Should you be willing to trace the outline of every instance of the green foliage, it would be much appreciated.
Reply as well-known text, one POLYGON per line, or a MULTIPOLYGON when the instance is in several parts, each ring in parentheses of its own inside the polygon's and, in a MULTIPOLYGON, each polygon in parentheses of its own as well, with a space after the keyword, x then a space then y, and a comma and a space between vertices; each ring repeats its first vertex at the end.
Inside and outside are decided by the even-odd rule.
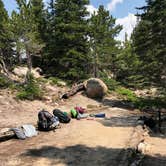
POLYGON ((149 108, 166 108, 166 102, 165 98, 161 98, 157 97, 159 98, 138 98, 134 103, 135 107, 140 109, 149 108))
POLYGON ((114 60, 115 56, 118 52, 118 46, 117 48, 118 43, 115 39, 115 38, 120 32, 122 28, 120 25, 115 25, 115 23, 116 19, 111 16, 108 11, 104 9, 104 6, 99 6, 99 8, 96 14, 94 13, 92 16, 89 21, 90 35, 90 48, 91 52, 90 52, 92 59, 93 69, 93 73, 95 77, 98 77, 99 75, 99 71, 101 71, 105 69, 108 70, 112 70, 113 73, 114 71, 114 60))
POLYGON ((42 83, 40 84, 44 84, 48 83, 49 80, 45 78, 41 77, 37 78, 36 80, 39 84, 42 83))
POLYGON ((143 77, 139 73, 139 69, 141 65, 141 64, 137 56, 133 51, 132 44, 131 40, 128 40, 126 34, 126 38, 124 43, 123 41, 123 47, 122 45, 121 50, 119 54, 117 54, 115 62, 116 69, 115 71, 116 79, 122 83, 124 85, 130 87, 137 88, 135 87, 140 87, 144 85, 144 81, 145 81, 143 77))
POLYGON ((9 18, 7 12, 4 7, 4 5, 2 1, 3 0, 0 0, 0 59, 4 59, 2 60, 9 65, 6 67, 9 67, 13 65, 12 63, 14 63, 13 51, 12 49, 13 45, 12 43, 12 39, 9 23, 9 18))
POLYGON ((123 87, 120 87, 116 89, 116 92, 126 100, 130 102, 136 102, 137 100, 137 96, 134 94, 135 93, 130 90, 123 87))
POLYGON ((44 44, 41 38, 41 35, 39 31, 39 22, 38 22, 35 14, 37 9, 34 6, 34 4, 32 0, 16 0, 18 7, 17 13, 16 11, 13 11, 11 16, 10 25, 12 30, 13 36, 13 41, 15 45, 14 45, 16 49, 16 56, 18 60, 22 59, 22 55, 24 51, 25 52, 28 66, 30 69, 32 66, 32 58, 30 57, 38 55, 39 56, 44 46, 44 44))
POLYGON ((57 85, 59 80, 57 77, 49 77, 49 80, 51 80, 51 83, 57 85))
POLYGON ((11 80, 10 80, 5 76, 1 74, 0 75, 0 89, 3 88, 10 88, 8 87, 12 86, 12 84, 11 80))
POLYGON ((141 75, 137 73, 136 73, 133 75, 129 76, 125 78, 123 78, 125 79, 121 81, 123 85, 126 85, 124 86, 132 88, 137 89, 148 88, 150 86, 150 82, 149 82, 148 78, 146 78, 141 75))
POLYGON ((117 87, 118 88, 120 84, 120 83, 113 79, 106 77, 102 77, 104 78, 101 78, 107 86, 110 92, 111 91, 115 91, 117 87))
POLYGON ((49 77, 49 81, 50 80, 52 85, 62 86, 61 85, 59 82, 63 81, 62 80, 56 77, 49 77))
POLYGON ((166 1, 164 0, 148 0, 146 1, 147 5, 138 9, 143 10, 142 14, 138 15, 140 21, 134 30, 134 32, 132 36, 134 50, 138 57, 141 63, 141 66, 139 72, 145 77, 149 80, 149 82, 157 84, 159 86, 164 87, 166 86, 165 82, 166 70, 165 63, 166 65, 166 48, 166 42, 165 38, 166 30, 165 26, 166 20, 165 21, 166 15, 166 1))
POLYGON ((166 108, 166 102, 165 97, 157 97, 151 98, 137 97, 134 93, 134 92, 130 90, 123 87, 120 87, 116 89, 117 94, 119 94, 122 99, 133 104, 134 107, 141 110, 145 108, 166 108))
POLYGON ((34 23, 36 24, 37 32, 39 33, 38 36, 39 40, 44 40, 45 38, 45 30, 47 22, 46 21, 46 11, 44 9, 44 4, 42 0, 31 0, 32 10, 31 8, 34 17, 33 18, 34 23))
POLYGON ((88 63, 89 59, 88 54, 87 34, 88 30, 87 21, 85 18, 88 13, 86 9, 86 5, 90 4, 88 0, 77 1, 73 0, 68 1, 64 0, 58 0, 55 2, 51 1, 50 6, 50 10, 48 10, 48 16, 49 20, 48 23, 47 42, 46 53, 44 57, 44 61, 47 68, 48 64, 53 75, 65 79, 74 80, 78 80, 86 77, 87 71, 86 67, 88 63))
POLYGON ((19 93, 18 91, 17 97, 18 99, 25 100, 25 99, 29 100, 42 99, 42 97, 43 93, 38 84, 35 80, 33 76, 33 75, 30 74, 28 80, 27 84, 24 85, 20 91, 19 93))

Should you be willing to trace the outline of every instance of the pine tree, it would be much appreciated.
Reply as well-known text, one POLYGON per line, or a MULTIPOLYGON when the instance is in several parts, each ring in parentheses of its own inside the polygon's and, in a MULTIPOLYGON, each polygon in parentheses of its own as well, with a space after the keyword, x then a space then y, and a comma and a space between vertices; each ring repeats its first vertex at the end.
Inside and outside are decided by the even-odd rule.
POLYGON ((51 11, 51 29, 52 31, 50 35, 49 52, 49 64, 52 68, 53 72, 58 76, 69 79, 74 80, 74 79, 78 80, 87 76, 86 66, 88 63, 89 58, 88 57, 87 30, 88 32, 87 21, 85 18, 88 14, 88 13, 85 6, 89 4, 89 0, 69 0, 71 1, 65 0, 58 0, 51 6, 55 8, 51 11))
POLYGON ((12 46, 12 38, 10 30, 9 21, 8 15, 6 10, 5 10, 3 2, 0 0, 0 60, 2 64, 0 64, 0 65, 4 66, 5 63, 8 64, 8 67, 11 67, 14 59, 13 60, 12 51, 13 53, 12 46))
POLYGON ((31 71, 32 65, 32 56, 36 55, 36 54, 40 53, 41 50, 43 46, 43 44, 39 37, 40 36, 38 30, 38 24, 33 20, 35 20, 35 16, 32 11, 32 4, 31 0, 27 1, 28 0, 17 0, 18 9, 19 11, 18 13, 14 12, 12 14, 12 18, 13 20, 11 21, 13 29, 13 33, 15 37, 16 49, 17 50, 20 52, 25 50, 26 54, 27 62, 29 70, 31 71))
POLYGON ((34 19, 34 24, 36 24, 37 30, 38 31, 40 35, 39 37, 44 40, 45 31, 46 25, 46 11, 44 9, 44 4, 42 0, 31 0, 32 8, 32 12, 34 19))
POLYGON ((102 71, 103 69, 108 70, 112 70, 113 73, 114 67, 114 60, 118 50, 117 46, 118 42, 115 39, 115 38, 118 34, 121 31, 122 27, 118 25, 118 26, 115 25, 115 21, 116 19, 109 15, 109 11, 104 10, 104 6, 99 6, 99 8, 97 14, 94 13, 90 19, 89 21, 90 27, 90 42, 91 52, 93 59, 94 76, 97 77, 99 76, 99 71, 102 71))
POLYGON ((148 78, 151 82, 159 84, 157 85, 165 86, 166 84, 166 66, 165 68, 166 60, 166 37, 165 39, 166 31, 165 25, 166 23, 166 1, 164 0, 147 0, 147 5, 138 9, 143 10, 143 13, 138 16, 142 19, 141 20, 138 25, 135 29, 133 35, 133 44, 135 51, 139 58, 142 63, 142 67, 141 69, 144 76, 148 78))
POLYGON ((123 43, 123 47, 122 45, 120 53, 116 56, 116 75, 116 79, 121 82, 127 86, 134 87, 138 87, 142 86, 142 81, 145 81, 142 77, 139 72, 140 62, 137 55, 134 52, 132 46, 132 40, 127 38, 127 33, 125 36, 125 41, 123 43))

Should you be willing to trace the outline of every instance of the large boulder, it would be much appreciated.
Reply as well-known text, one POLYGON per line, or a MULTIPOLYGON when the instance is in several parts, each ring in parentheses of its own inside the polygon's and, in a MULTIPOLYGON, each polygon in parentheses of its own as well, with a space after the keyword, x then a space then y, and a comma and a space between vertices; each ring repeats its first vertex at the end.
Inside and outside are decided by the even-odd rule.
POLYGON ((101 98, 107 93, 108 89, 104 82, 102 80, 95 78, 90 78, 89 80, 85 81, 84 85, 86 89, 86 93, 88 97, 93 98, 101 98))
MULTIPOLYGON (((28 69, 27 67, 18 66, 14 68, 13 73, 19 77, 25 77, 27 73, 28 69)), ((32 70, 32 74, 33 74, 35 78, 37 78, 41 77, 40 72, 41 74, 41 69, 37 67, 38 68, 33 68, 32 70)))

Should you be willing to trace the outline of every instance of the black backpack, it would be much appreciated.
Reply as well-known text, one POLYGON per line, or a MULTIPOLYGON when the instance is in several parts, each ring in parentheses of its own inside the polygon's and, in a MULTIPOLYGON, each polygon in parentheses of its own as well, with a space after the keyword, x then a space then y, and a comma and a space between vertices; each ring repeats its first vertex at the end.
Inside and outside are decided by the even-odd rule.
POLYGON ((58 117, 60 122, 63 123, 69 123, 70 122, 70 118, 61 111, 58 109, 54 109, 53 112, 54 116, 58 117))
POLYGON ((38 129, 44 131, 49 131, 50 129, 50 127, 53 123, 52 118, 53 120, 53 115, 48 112, 48 111, 43 110, 39 112, 38 115, 38 129))

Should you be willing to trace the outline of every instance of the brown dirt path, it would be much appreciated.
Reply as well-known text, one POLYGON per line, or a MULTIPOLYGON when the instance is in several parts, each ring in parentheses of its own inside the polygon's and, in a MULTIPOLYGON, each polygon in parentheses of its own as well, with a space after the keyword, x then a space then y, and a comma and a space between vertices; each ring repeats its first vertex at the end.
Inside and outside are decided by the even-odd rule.
MULTIPOLYGON (((125 110, 114 108, 110 108, 101 112, 107 112, 107 117, 115 117, 113 123, 103 123, 106 121, 100 120, 72 120, 68 125, 62 125, 61 129, 56 130, 56 132, 44 132, 40 133, 37 137, 30 138, 23 141, 19 140, 11 140, 1 143, 0 144, 0 166, 7 166, 26 165, 30 166, 45 165, 71 165, 75 166, 82 165, 80 166, 87 165, 91 166, 94 165, 117 165, 120 159, 119 156, 120 152, 125 148, 127 144, 134 127, 129 123, 128 119, 122 123, 120 123, 120 117, 124 116, 130 113, 125 110), (125 127, 122 126, 126 123, 125 127)), ((11 127, 19 125, 24 123, 36 123, 38 111, 42 108, 46 108, 50 111, 53 110, 54 106, 50 106, 46 104, 39 101, 28 102, 28 101, 19 102, 14 100, 11 95, 5 92, 1 92, 0 101, 1 107, 0 112, 0 124, 1 128, 6 127, 11 127)), ((79 94, 70 99, 66 102, 62 102, 58 108, 62 109, 64 111, 69 111, 70 109, 78 104, 81 106, 87 107, 89 105, 97 107, 93 110, 98 113, 98 108, 102 104, 79 94)), ((106 122, 110 122, 109 118, 106 122)))
POLYGON ((16 165, 25 165, 29 166, 32 165, 36 166, 52 165, 72 165, 74 166, 79 165, 83 166, 84 165, 115 165, 119 162, 120 158, 117 161, 117 158, 122 149, 125 148, 131 133, 132 133, 132 127, 126 128, 121 127, 117 130, 116 126, 112 128, 103 126, 102 124, 96 121, 83 120, 79 121, 73 119, 71 123, 67 125, 63 125, 63 127, 55 132, 41 133, 36 137, 25 140, 26 141, 13 140, 5 142, 0 145, 1 150, 0 154, 1 158, 1 164, 5 166, 16 165))
MULTIPOLYGON (((50 166, 54 165, 59 166, 121 166, 127 165, 127 161, 122 161, 125 152, 129 145, 129 141, 133 133, 135 126, 135 122, 138 117, 138 113, 129 110, 110 107, 99 111, 105 112, 107 116, 107 120, 100 119, 96 120, 72 120, 71 123, 64 125, 59 129, 54 132, 40 132, 38 136, 21 141, 16 139, 0 143, 0 166, 50 166)), ((43 102, 38 101, 28 102, 26 101, 22 102, 18 102, 13 99, 11 95, 5 92, 1 92, 0 99, 0 127, 11 127, 27 123, 35 124, 37 119, 37 113, 41 108, 45 108, 51 112, 57 105, 49 105, 43 102)), ((78 94, 65 102, 61 102, 59 108, 64 111, 68 111, 77 104, 86 107, 89 105, 96 105, 95 112, 99 112, 98 110, 101 103, 78 94)))

